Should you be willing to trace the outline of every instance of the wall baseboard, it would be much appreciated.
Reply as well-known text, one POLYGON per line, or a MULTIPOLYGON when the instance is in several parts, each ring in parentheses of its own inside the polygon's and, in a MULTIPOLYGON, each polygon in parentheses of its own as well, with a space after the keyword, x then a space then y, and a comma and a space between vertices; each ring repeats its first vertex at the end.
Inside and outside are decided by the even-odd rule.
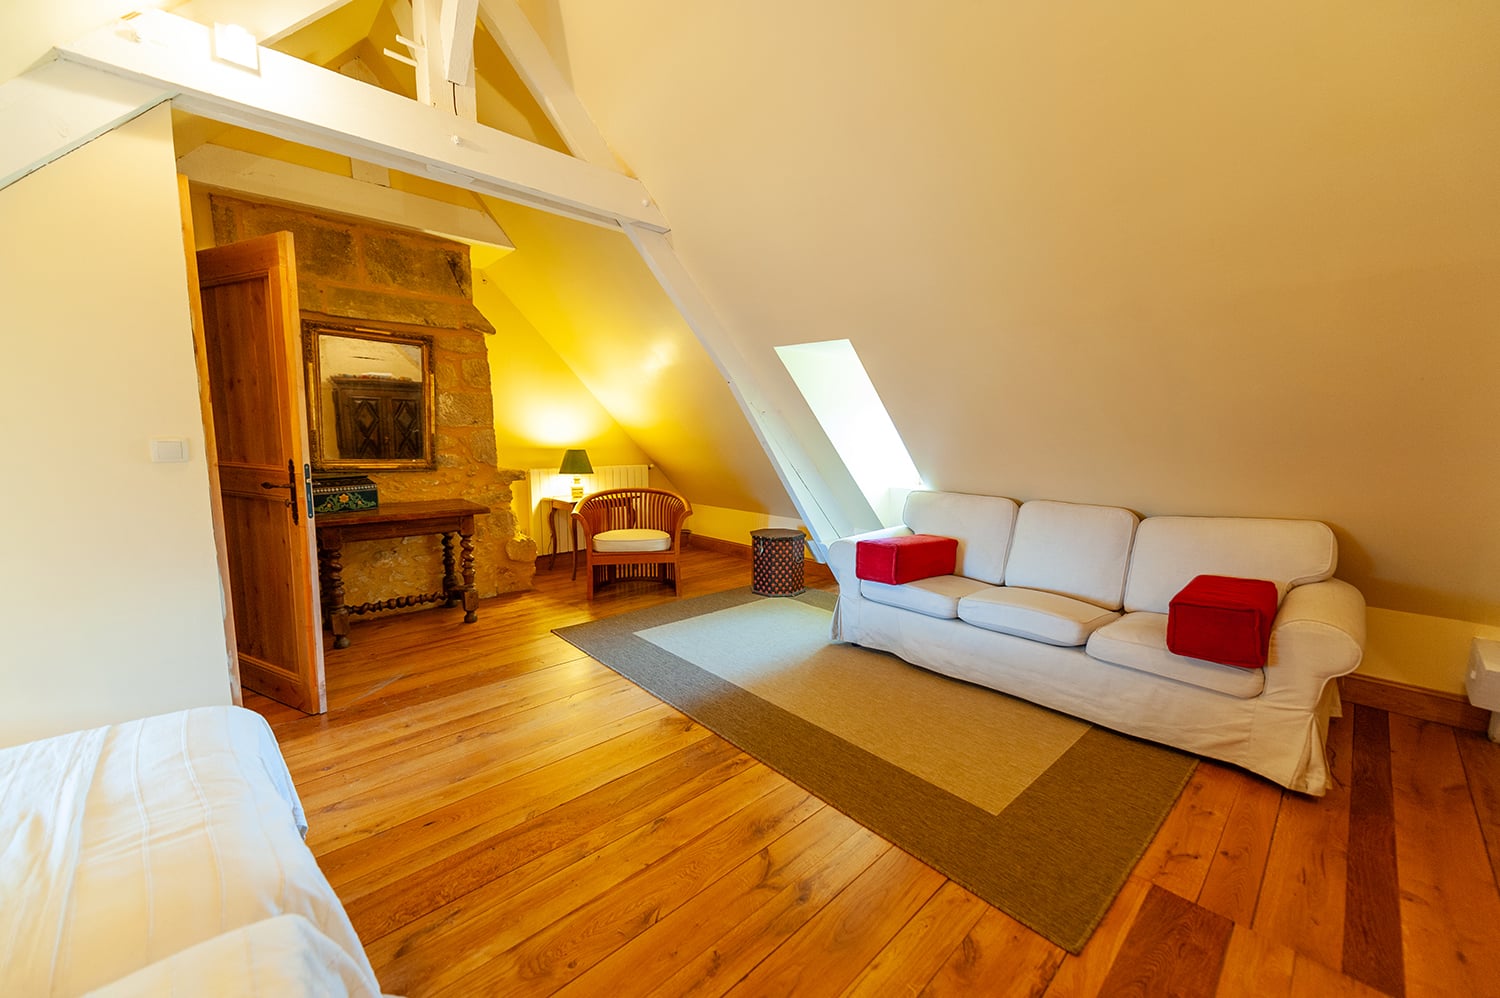
MULTIPOLYGON (((685 545, 742 558, 747 561, 752 560, 752 550, 749 544, 705 536, 693 533, 686 538, 685 545)), ((804 559, 804 581, 810 585, 820 585, 835 582, 831 571, 823 564, 811 559, 804 559)))
POLYGON ((1339 678, 1340 692, 1344 702, 1363 705, 1451 726, 1458 729, 1487 732, 1491 712, 1473 706, 1464 697, 1457 694, 1431 690, 1379 678, 1350 675, 1339 678))

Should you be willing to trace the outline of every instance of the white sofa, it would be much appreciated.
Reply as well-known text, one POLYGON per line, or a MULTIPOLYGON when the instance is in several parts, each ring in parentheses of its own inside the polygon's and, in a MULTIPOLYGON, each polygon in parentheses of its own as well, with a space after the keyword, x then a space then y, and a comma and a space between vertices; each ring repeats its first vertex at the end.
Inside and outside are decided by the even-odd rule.
POLYGON ((172 994, 230 996, 379 996, 380 988, 350 920, 304 842, 305 816, 270 728, 260 716, 240 707, 199 708, 57 736, 0 750, 0 995, 106 995, 127 998, 172 994))
POLYGON ((1124 508, 936 492, 912 492, 900 526, 841 539, 829 549, 829 565, 840 585, 832 638, 893 653, 915 665, 997 690, 1118 731, 1244 767, 1293 790, 1321 797, 1330 783, 1325 746, 1328 719, 1340 708, 1335 678, 1355 670, 1364 652, 1365 604, 1357 589, 1332 577, 1338 559, 1335 538, 1326 524, 1305 520, 1165 516, 1142 519, 1124 508), (1199 573, 1261 579, 1276 583, 1279 599, 1265 668, 1249 669, 1175 655, 1165 647, 1170 599, 1199 573), (913 533, 947 536, 959 540, 956 573, 893 586, 856 578, 857 541, 913 533))

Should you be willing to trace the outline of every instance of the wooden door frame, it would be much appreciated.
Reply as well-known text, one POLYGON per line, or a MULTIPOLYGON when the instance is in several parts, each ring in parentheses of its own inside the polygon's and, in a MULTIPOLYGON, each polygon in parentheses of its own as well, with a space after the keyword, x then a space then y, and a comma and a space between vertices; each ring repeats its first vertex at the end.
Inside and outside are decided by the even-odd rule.
POLYGON ((243 705, 243 699, 227 547, 219 473, 217 444, 207 359, 205 334, 188 177, 178 174, 180 208, 187 272, 193 346, 199 391, 200 411, 204 433, 204 449, 208 475, 212 526, 220 588, 231 699, 235 705, 243 705))

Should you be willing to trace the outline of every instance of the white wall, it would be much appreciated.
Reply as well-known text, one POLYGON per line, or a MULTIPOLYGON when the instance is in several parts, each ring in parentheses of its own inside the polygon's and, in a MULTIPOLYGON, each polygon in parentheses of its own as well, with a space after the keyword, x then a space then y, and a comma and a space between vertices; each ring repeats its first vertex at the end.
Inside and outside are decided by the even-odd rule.
POLYGON ((0 577, 0 744, 193 705, 230 702, 228 671, 198 396, 168 109, 163 106, 0 191, 0 296, 7 382, 0 394, 0 416, 9 452, 0 503, 3 561, 0 577), (186 438, 189 462, 150 463, 150 440, 186 438))

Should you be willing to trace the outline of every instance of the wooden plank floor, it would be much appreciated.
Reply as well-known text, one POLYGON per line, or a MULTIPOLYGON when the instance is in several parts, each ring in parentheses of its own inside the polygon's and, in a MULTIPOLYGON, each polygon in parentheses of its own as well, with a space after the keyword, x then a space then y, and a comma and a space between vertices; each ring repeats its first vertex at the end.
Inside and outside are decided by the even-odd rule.
MULTIPOLYGON (((351 648, 327 653, 330 713, 310 718, 254 695, 246 703, 270 719, 310 813, 309 843, 347 907, 386 991, 416 995, 939 995, 1500 996, 1500 748, 1473 734, 1360 706, 1331 726, 1336 788, 1320 801, 1296 796, 1232 768, 1204 762, 1081 957, 1070 956, 555 637, 552 628, 671 600, 670 590, 645 582, 620 584, 588 605, 562 559, 555 570, 538 572, 536 591, 484 601, 475 626, 442 609, 356 622, 351 648)), ((685 570, 688 597, 749 584, 749 563, 728 555, 689 549, 685 570)))

